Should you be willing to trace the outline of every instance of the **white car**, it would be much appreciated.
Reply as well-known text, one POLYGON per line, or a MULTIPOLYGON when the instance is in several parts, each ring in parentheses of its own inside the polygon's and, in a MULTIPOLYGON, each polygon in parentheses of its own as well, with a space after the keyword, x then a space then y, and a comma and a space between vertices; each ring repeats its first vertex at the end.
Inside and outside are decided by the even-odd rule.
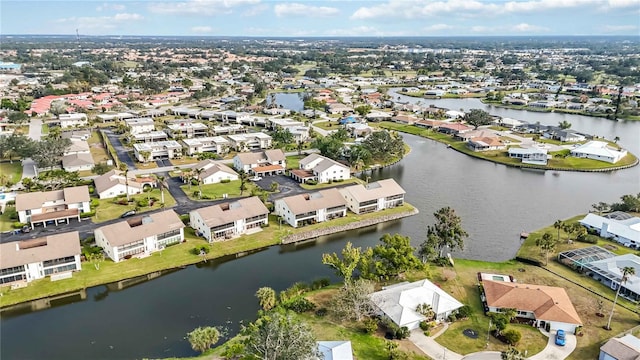
POLYGON ((262 177, 259 176, 255 176, 249 179, 252 181, 257 181, 262 180, 262 177))

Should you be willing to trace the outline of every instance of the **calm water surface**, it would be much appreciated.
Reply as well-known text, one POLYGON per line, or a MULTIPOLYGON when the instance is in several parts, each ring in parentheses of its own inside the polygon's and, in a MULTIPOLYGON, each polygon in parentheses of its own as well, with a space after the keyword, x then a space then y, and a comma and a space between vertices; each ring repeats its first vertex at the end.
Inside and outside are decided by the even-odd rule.
MULTIPOLYGON (((163 276, 120 290, 115 285, 90 288, 82 301, 79 296, 52 302, 51 307, 38 311, 31 310, 32 303, 15 310, 3 311, 0 327, 0 359, 124 359, 148 357, 190 356, 195 354, 183 336, 198 325, 225 325, 233 334, 242 322, 254 319, 259 304, 253 295, 260 286, 270 286, 279 291, 298 281, 310 281, 322 277, 332 277, 334 273, 320 263, 322 252, 340 252, 346 241, 352 241, 357 246, 373 246, 384 233, 400 233, 411 237, 415 246, 423 240, 426 226, 433 222, 432 213, 444 206, 452 206, 463 219, 463 225, 470 235, 466 248, 455 256, 466 258, 499 261, 512 258, 519 247, 518 233, 545 226, 556 220, 587 212, 592 204, 599 201, 614 202, 623 194, 640 192, 640 167, 609 173, 541 172, 509 168, 462 155, 438 143, 406 134, 405 139, 413 151, 399 164, 370 174, 373 179, 393 177, 407 190, 407 200, 420 209, 420 215, 362 230, 348 232, 321 239, 315 243, 270 248, 232 261, 226 259, 171 272, 163 276)), ((640 153, 640 123, 616 122, 593 118, 572 116, 568 119, 575 129, 611 138, 620 136, 621 144, 635 153, 640 153)), ((562 114, 532 113, 509 110, 503 116, 554 125, 562 114)), ((436 105, 458 109, 485 106, 477 101, 457 100, 453 107, 436 101, 436 105)))

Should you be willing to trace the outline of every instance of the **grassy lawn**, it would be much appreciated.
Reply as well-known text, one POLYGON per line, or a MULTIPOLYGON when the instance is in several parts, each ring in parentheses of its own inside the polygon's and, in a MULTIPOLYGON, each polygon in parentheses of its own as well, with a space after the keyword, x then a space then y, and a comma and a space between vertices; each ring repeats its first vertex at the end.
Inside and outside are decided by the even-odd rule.
POLYGON ((337 122, 337 118, 336 121, 325 121, 313 123, 314 124, 312 125, 325 130, 337 130, 343 127, 337 122))
POLYGON ((305 184, 300 184, 301 187, 308 190, 317 190, 339 186, 345 185, 356 184, 360 184, 364 183, 363 181, 357 178, 352 178, 342 181, 335 181, 331 183, 320 183, 315 185, 305 184))
POLYGON ((307 156, 308 155, 294 155, 292 156, 287 156, 286 159, 287 169, 298 169, 299 167, 299 161, 307 156))
POLYGON ((156 163, 157 162, 150 161, 152 162, 142 163, 136 162, 135 165, 136 165, 136 169, 141 170, 149 169, 153 169, 158 167, 156 163))
MULTIPOLYGON (((95 209, 96 213, 92 219, 94 223, 99 223, 118 218, 126 211, 135 209, 139 212, 143 212, 160 209, 162 205, 159 200, 161 197, 159 189, 155 188, 150 193, 136 194, 129 197, 134 200, 127 205, 122 205, 115 203, 115 199, 102 199, 98 200, 100 205, 95 209), (153 206, 138 208, 136 202, 138 200, 147 199, 149 196, 158 199, 153 206)), ((167 208, 174 206, 176 203, 175 199, 171 196, 169 192, 164 190, 165 206, 167 208)))
MULTIPOLYGON (((7 211, 3 212, 5 213, 0 214, 0 232, 10 231, 14 229, 13 228, 12 225, 14 221, 10 219, 8 215, 9 215, 7 211)), ((15 210, 15 207, 11 207, 14 208, 15 210)), ((8 205, 7 208, 9 208, 8 205)))
POLYGON ((190 164, 194 164, 199 162, 197 158, 193 157, 184 157, 186 158, 178 159, 172 159, 168 161, 174 166, 185 165, 190 164))
POLYGON ((49 134, 49 125, 47 123, 43 123, 41 129, 41 131, 42 135, 46 135, 49 134))
MULTIPOLYGON (((258 187, 252 182, 246 182, 246 188, 241 196, 240 187, 240 180, 236 180, 228 183, 223 183, 203 185, 201 186, 202 190, 202 200, 213 199, 219 199, 223 198, 223 194, 227 194, 228 199, 242 196, 248 196, 252 191, 258 187)), ((198 197, 193 194, 198 191, 199 187, 196 185, 190 185, 182 185, 181 188, 192 200, 200 200, 198 197)))
POLYGON ((95 163, 105 162, 108 160, 113 160, 110 156, 102 143, 100 135, 96 132, 92 132, 90 137, 87 142, 88 142, 90 148, 90 152, 92 156, 95 163))
POLYGON ((15 184, 21 180, 23 167, 20 161, 14 161, 13 163, 7 162, 0 162, 0 175, 6 175, 11 182, 15 184))

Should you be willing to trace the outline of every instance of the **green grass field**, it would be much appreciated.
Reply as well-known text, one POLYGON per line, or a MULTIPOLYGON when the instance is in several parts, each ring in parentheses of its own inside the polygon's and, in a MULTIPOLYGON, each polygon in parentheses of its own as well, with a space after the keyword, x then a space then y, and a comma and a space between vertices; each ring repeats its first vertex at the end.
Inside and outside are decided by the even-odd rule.
POLYGON ((9 162, 0 162, 0 176, 6 176, 9 181, 15 184, 21 180, 23 168, 20 161, 14 160, 13 163, 9 162))
POLYGON ((229 199, 243 196, 247 196, 257 187, 253 182, 247 181, 245 184, 246 188, 241 195, 240 186, 240 180, 236 180, 228 183, 209 184, 201 186, 202 192, 202 199, 196 194, 199 190, 198 185, 182 185, 181 188, 190 199, 195 200, 208 200, 221 199, 225 193, 229 199))
MULTIPOLYGON (((131 195, 129 198, 135 200, 127 205, 122 205, 115 203, 115 198, 107 199, 102 199, 98 200, 100 205, 95 209, 96 213, 92 219, 94 223, 99 223, 120 217, 124 212, 135 209, 140 213, 148 211, 160 209, 162 206, 160 199, 161 199, 160 190, 157 187, 150 192, 141 194, 131 195), (146 199, 149 197, 154 197, 158 199, 153 206, 142 207, 138 207, 136 203, 139 200, 146 199)), ((165 208, 169 208, 175 205, 176 203, 175 199, 170 195, 169 191, 164 190, 165 208)))

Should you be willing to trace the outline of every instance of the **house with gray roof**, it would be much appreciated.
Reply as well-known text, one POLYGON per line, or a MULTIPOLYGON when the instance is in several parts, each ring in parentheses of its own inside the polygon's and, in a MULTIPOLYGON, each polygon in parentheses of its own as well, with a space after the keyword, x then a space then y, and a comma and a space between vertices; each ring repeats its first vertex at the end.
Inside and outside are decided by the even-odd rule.
POLYGON ((156 187, 156 181, 150 177, 125 177, 124 172, 116 169, 114 169, 104 174, 99 176, 94 179, 95 191, 98 195, 100 199, 114 198, 122 195, 126 195, 128 190, 129 195, 133 195, 142 193, 145 187, 156 187))
POLYGON ((194 165, 192 169, 200 169, 201 173, 199 174, 199 178, 202 182, 202 184, 213 184, 222 182, 224 180, 232 181, 240 179, 238 175, 234 170, 227 166, 221 163, 208 159, 206 159, 194 165))
POLYGON ((316 359, 320 360, 353 360, 353 352, 352 347, 350 341, 317 341, 318 351, 322 356, 316 359))
POLYGON ((379 211, 403 205, 404 201, 405 191, 395 180, 390 178, 366 184, 366 185, 359 184, 338 189, 346 201, 348 209, 357 214, 361 214, 379 211))
POLYGON ((284 153, 281 149, 272 149, 258 152, 248 152, 238 153, 233 159, 234 168, 238 171, 243 171, 249 174, 259 176, 280 174, 284 173, 286 166, 286 157, 284 153))
POLYGON ((305 182, 311 180, 317 181, 319 183, 327 183, 333 181, 341 181, 349 179, 351 176, 349 167, 341 163, 316 153, 314 153, 300 160, 298 169, 291 170, 291 177, 299 182, 305 182))
POLYGON ((591 141, 578 146, 571 150, 570 151, 570 155, 575 157, 593 159, 615 164, 627 155, 627 150, 621 149, 617 149, 605 142, 601 141, 591 141))
POLYGON ((33 239, 17 242, 0 243, 0 285, 31 281, 49 276, 56 277, 69 277, 71 272, 81 270, 81 261, 80 257, 81 251, 79 233, 75 231, 65 233, 53 234, 33 239))
POLYGON ((264 225, 268 225, 268 217, 269 211, 257 196, 253 196, 226 203, 218 204, 194 210, 190 212, 190 226, 194 228, 197 232, 210 242, 227 240, 241 235, 253 230, 254 231, 259 230, 264 225))
POLYGON ((640 360, 640 339, 631 334, 627 334, 621 337, 612 338, 600 347, 600 352, 597 360, 640 360))
POLYGON ((332 188, 315 192, 295 195, 275 200, 274 204, 275 208, 274 212, 293 227, 297 227, 315 223, 327 221, 336 218, 346 216, 347 209, 345 200, 337 189, 332 188))
POLYGON ((59 221, 63 221, 67 222, 74 217, 80 220, 81 213, 90 212, 90 200, 88 186, 84 185, 85 186, 69 187, 60 190, 56 190, 45 192, 33 192, 20 194, 16 195, 15 203, 20 222, 30 224, 32 228, 38 223, 42 223, 45 228, 48 222, 53 221, 57 225, 59 221))
POLYGON ((109 258, 116 262, 133 257, 144 257, 155 251, 163 250, 166 246, 184 241, 184 224, 176 212, 172 210, 167 210, 161 212, 132 217, 125 220, 97 228, 94 232, 95 239, 98 246, 102 247, 109 258))
POLYGON ((186 154, 190 156, 206 152, 212 152, 218 154, 225 154, 231 147, 230 141, 225 138, 221 136, 215 136, 211 137, 202 137, 182 140, 185 146, 186 154))

